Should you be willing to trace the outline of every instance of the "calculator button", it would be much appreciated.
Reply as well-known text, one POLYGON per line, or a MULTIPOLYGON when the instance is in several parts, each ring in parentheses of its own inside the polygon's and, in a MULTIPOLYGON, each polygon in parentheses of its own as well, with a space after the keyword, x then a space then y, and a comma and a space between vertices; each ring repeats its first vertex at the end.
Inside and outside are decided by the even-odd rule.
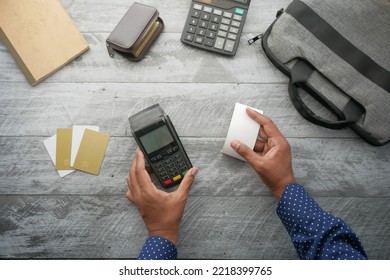
POLYGON ((218 25, 216 24, 211 24, 209 28, 211 30, 216 31, 218 29, 218 25))
POLYGON ((203 15, 202 13, 201 19, 204 20, 209 21, 210 19, 210 15, 205 13, 203 15))
POLYGON ((238 21, 242 21, 242 16, 240 15, 234 14, 233 17, 233 19, 238 21))
POLYGON ((232 18, 233 14, 229 12, 225 12, 224 11, 223 16, 228 18, 232 18))
POLYGON ((203 40, 205 40, 201 37, 195 37, 195 38, 194 42, 199 44, 203 44, 203 40))
POLYGON ((188 28, 187 31, 189 33, 190 33, 194 34, 196 29, 196 28, 192 26, 188 28))
POLYGON ((207 29, 208 25, 208 22, 206 21, 201 21, 199 25, 201 27, 207 29))
POLYGON ((199 28, 197 34, 197 35, 204 36, 205 36, 206 32, 206 30, 204 29, 199 28))
POLYGON ((220 30, 227 31, 228 31, 229 27, 230 26, 221 24, 220 26, 220 30))
POLYGON ((212 12, 212 8, 210 7, 205 6, 203 9, 203 11, 210 13, 212 12))
POLYGON ((214 40, 210 39, 205 39, 204 44, 205 45, 209 47, 213 47, 214 43, 214 40))
POLYGON ((197 26, 198 24, 198 20, 197 19, 193 19, 188 23, 191 25, 197 26))
POLYGON ((185 36, 185 40, 192 42, 194 37, 192 34, 188 34, 185 36))
POLYGON ((232 52, 233 51, 235 42, 231 40, 226 40, 226 42, 224 50, 230 52, 232 52))
POLYGON ((237 39, 237 35, 230 33, 229 33, 227 37, 228 39, 235 40, 237 39))
POLYGON ((198 10, 202 10, 203 8, 203 6, 199 4, 194 4, 193 8, 194 6, 194 9, 198 10))
POLYGON ((215 43, 214 47, 218 49, 223 49, 223 47, 225 40, 224 38, 218 37, 215 43))
POLYGON ((237 34, 239 30, 239 29, 234 27, 230 27, 230 32, 233 33, 237 34))
POLYGON ((227 32, 223 31, 219 30, 221 31, 218 31, 218 36, 222 37, 226 37, 227 36, 227 32))
POLYGON ((229 25, 231 21, 231 20, 226 18, 222 18, 221 23, 224 24, 229 25))
POLYGON ((216 33, 211 31, 207 31, 206 36, 206 37, 211 39, 215 39, 216 33))
POLYGON ((219 23, 220 19, 218 16, 212 16, 211 19, 211 21, 215 23, 219 23))
POLYGON ((236 21, 233 20, 231 23, 231 25, 238 28, 239 26, 240 28, 240 22, 236 21))
POLYGON ((216 9, 215 8, 213 12, 215 15, 220 15, 218 16, 222 15, 222 10, 216 9))
POLYGON ((244 15, 245 10, 241 8, 236 8, 235 10, 235 14, 243 16, 241 15, 244 15))
POLYGON ((195 18, 199 18, 200 16, 200 12, 198 11, 193 11, 192 15, 191 16, 195 18))

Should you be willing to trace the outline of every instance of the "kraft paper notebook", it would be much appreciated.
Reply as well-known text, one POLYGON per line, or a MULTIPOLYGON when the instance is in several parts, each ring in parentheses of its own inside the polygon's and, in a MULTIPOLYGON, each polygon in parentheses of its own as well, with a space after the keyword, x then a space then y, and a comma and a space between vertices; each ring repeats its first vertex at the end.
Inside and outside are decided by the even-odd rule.
POLYGON ((87 43, 64 8, 59 0, 0 0, 0 38, 4 43, 31 85, 35 85, 84 52, 89 48, 87 43))

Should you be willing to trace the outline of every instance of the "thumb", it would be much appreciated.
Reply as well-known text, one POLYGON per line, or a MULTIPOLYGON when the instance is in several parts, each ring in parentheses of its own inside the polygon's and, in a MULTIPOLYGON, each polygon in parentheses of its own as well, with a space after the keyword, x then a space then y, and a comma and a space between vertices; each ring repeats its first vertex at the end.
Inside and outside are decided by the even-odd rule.
POLYGON ((190 169, 185 175, 177 190, 178 193, 181 194, 188 195, 189 192, 195 177, 199 170, 195 167, 194 167, 190 169))
POLYGON ((233 140, 230 144, 234 151, 235 151, 246 160, 250 163, 253 163, 258 155, 246 145, 243 143, 237 140, 233 140))

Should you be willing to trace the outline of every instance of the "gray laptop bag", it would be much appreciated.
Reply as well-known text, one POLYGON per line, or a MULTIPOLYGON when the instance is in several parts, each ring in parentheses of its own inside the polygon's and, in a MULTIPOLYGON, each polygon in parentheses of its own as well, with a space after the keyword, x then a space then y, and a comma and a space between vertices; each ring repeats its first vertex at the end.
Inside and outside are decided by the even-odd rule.
POLYGON ((263 37, 262 46, 269 59, 284 73, 290 77, 289 90, 290 97, 295 107, 304 118, 316 124, 333 129, 339 129, 349 126, 364 139, 374 145, 383 145, 390 142, 390 0, 295 0, 285 10, 279 12, 276 20, 268 29, 263 37), (336 116, 333 120, 324 117, 307 105, 305 94, 309 94, 336 116))

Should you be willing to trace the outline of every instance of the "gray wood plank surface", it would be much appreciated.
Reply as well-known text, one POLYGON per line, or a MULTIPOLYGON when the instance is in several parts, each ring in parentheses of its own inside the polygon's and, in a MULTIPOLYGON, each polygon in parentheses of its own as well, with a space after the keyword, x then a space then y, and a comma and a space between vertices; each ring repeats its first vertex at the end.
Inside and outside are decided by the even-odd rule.
POLYGON ((170 83, 103 83, 51 83, 39 85, 33 88, 24 83, 4 83, 5 87, 0 87, 0 104, 4 105, 0 108, 0 136, 52 136, 58 127, 69 127, 75 124, 90 124, 99 125, 101 130, 113 136, 130 136, 128 117, 140 110, 156 103, 160 103, 173 120, 180 136, 219 138, 226 137, 236 101, 261 110, 276 123, 286 137, 333 138, 359 138, 351 129, 331 130, 314 125, 306 121, 300 116, 292 105, 287 92, 287 86, 283 84, 260 84, 170 83))
MULTIPOLYGON (((61 195, 8 196, 0 195, 0 209, 3 214, 0 218, 2 225, 0 229, 0 257, 17 258, 136 258, 145 238, 145 229, 143 223, 136 210, 124 196, 83 196, 61 195)), ((256 197, 250 196, 230 197, 191 196, 187 205, 181 228, 180 238, 178 243, 179 259, 297 259, 296 254, 288 235, 275 212, 276 203, 272 197, 256 197)), ((326 205, 329 212, 342 218, 355 230, 365 247, 370 259, 389 259, 390 246, 388 232, 390 220, 387 220, 390 198, 375 199, 369 198, 317 198, 319 205, 326 205)))
MULTIPOLYGON (((45 138, 39 137, 0 137, 0 155, 2 159, 0 163, 0 194, 103 194, 107 195, 124 193, 126 186, 125 180, 136 148, 134 140, 130 137, 115 137, 111 139, 108 148, 99 176, 91 175, 78 171, 60 179, 42 143, 45 138)), ((320 139, 301 139, 291 138, 290 142, 292 147, 294 169, 298 181, 314 194, 318 196, 343 197, 390 197, 389 184, 390 177, 388 173, 389 167, 390 150, 385 147, 379 148, 368 146, 359 139, 354 140, 320 139)), ((193 164, 200 169, 192 195, 224 196, 261 195, 269 196, 268 191, 263 185, 253 171, 246 163, 220 153, 225 139, 197 138, 190 138, 184 137, 182 141, 193 164)))
MULTIPOLYGON (((183 220, 178 247, 180 259, 296 259, 297 256, 286 232, 275 212, 276 203, 258 177, 245 163, 221 154, 235 102, 261 109, 272 119, 291 143, 295 175, 325 210, 343 218, 357 233, 371 259, 390 259, 390 146, 374 147, 366 143, 350 129, 335 131, 319 127, 304 120, 293 107, 287 93, 288 79, 269 62, 258 43, 248 46, 247 39, 265 31, 275 18, 276 11, 287 6, 290 0, 264 1, 252 1, 237 56, 230 58, 216 55, 198 50, 182 44, 180 38, 190 1, 137 0, 144 4, 156 6, 165 22, 165 30, 144 60, 135 64, 118 55, 111 59, 107 53, 104 41, 132 2, 120 0, 61 0, 90 45, 90 50, 35 87, 29 85, 2 42, 0 50, 0 258, 135 258, 146 237, 145 228, 136 208, 124 198, 127 173, 136 148, 134 140, 129 132, 128 117, 139 110, 159 102, 171 117, 192 161, 200 170, 192 189, 183 220), (56 128, 69 127, 76 124, 100 125, 100 130, 112 136, 100 174, 96 176, 77 171, 61 179, 58 175, 42 143, 44 139, 55 134, 56 128)), ((311 100, 306 101, 323 116, 331 118, 328 112, 311 100)))

